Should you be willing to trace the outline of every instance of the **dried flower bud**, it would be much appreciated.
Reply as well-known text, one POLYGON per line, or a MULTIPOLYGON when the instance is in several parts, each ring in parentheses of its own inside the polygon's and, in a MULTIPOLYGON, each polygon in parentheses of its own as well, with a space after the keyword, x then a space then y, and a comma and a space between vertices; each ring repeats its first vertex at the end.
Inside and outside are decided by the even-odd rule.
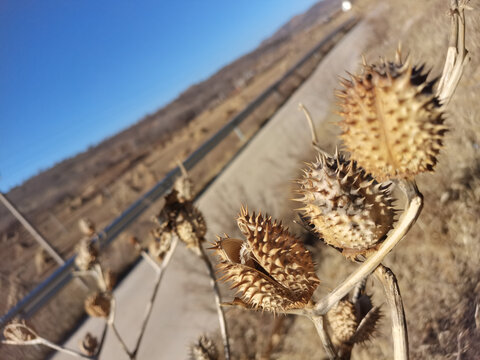
POLYGON ((206 232, 206 224, 202 214, 192 203, 185 203, 183 208, 179 212, 176 218, 176 232, 178 236, 188 247, 193 248, 197 248, 204 239, 206 232))
POLYGON ((75 263, 77 267, 81 270, 87 270, 91 268, 97 261, 99 253, 98 249, 96 245, 92 240, 88 238, 83 238, 79 243, 76 250, 77 254, 75 259, 75 263))
POLYGON ((201 336, 196 343, 191 346, 190 356, 191 360, 218 360, 218 353, 217 349, 215 345, 211 339, 205 336, 201 336))
POLYGON ((108 318, 111 308, 111 303, 112 299, 110 293, 103 293, 97 292, 87 297, 84 304, 85 310, 89 315, 93 317, 97 317, 108 318))
POLYGON ((91 236, 95 234, 96 230, 96 228, 94 222, 88 218, 84 217, 85 218, 81 218, 78 223, 79 228, 82 233, 83 234, 90 237, 91 236))
POLYGON ((246 237, 246 241, 227 237, 219 239, 215 244, 214 248, 221 261, 218 266, 225 274, 222 279, 232 283, 231 289, 236 289, 241 295, 244 302, 249 306, 275 312, 281 312, 288 309, 303 308, 308 304, 319 282, 314 270, 313 262, 309 253, 303 246, 299 239, 289 233, 280 223, 272 222, 270 217, 257 216, 248 214, 248 210, 242 208, 241 213, 237 221, 240 229, 246 237))
POLYGON ((345 256, 350 257, 366 253, 369 249, 373 249, 384 240, 389 230, 393 227, 395 211, 393 207, 393 202, 389 192, 389 186, 378 183, 354 162, 347 160, 342 156, 337 154, 332 157, 320 154, 316 162, 309 165, 308 169, 304 171, 304 178, 298 181, 301 186, 300 193, 304 196, 298 200, 305 206, 301 209, 314 229, 324 240, 328 244, 340 249, 345 256))
POLYGON ((38 336, 34 330, 23 322, 21 323, 15 321, 11 323, 6 325, 4 329, 3 334, 6 340, 16 343, 20 344, 29 341, 34 340, 38 338, 38 336))
POLYGON ((395 62, 382 60, 379 64, 370 65, 364 64, 362 75, 353 75, 351 80, 342 80, 343 90, 337 93, 340 102, 342 121, 340 125, 343 131, 341 136, 353 159, 376 178, 381 181, 394 178, 411 178, 422 172, 433 170, 439 152, 442 146, 442 140, 447 128, 443 125, 444 121, 441 106, 433 91, 435 80, 427 81, 428 73, 423 72, 424 66, 412 66, 409 60, 402 62, 399 50, 395 62))
POLYGON ((97 338, 90 333, 88 331, 85 336, 80 343, 80 349, 85 355, 90 356, 94 356, 97 348, 99 344, 97 338))

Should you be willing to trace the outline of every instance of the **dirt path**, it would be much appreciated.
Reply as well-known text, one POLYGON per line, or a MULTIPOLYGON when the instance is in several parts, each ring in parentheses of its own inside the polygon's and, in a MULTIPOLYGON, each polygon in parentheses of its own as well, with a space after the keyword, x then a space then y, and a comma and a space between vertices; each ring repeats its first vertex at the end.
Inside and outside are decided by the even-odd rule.
MULTIPOLYGON (((291 213, 292 204, 288 199, 292 198, 291 180, 295 178, 302 161, 312 160, 305 157, 311 152, 309 131, 303 115, 297 108, 300 101, 310 109, 317 126, 332 115, 333 89, 337 87, 337 74, 344 74, 345 70, 356 70, 362 49, 369 40, 370 29, 365 22, 360 22, 327 56, 314 72, 258 134, 247 147, 201 197, 198 204, 205 215, 209 226, 208 238, 212 240, 216 234, 227 232, 234 236, 234 219, 242 203, 253 209, 261 209, 278 218, 291 213)), ((138 359, 186 359, 188 352, 188 345, 203 333, 217 331, 217 321, 213 306, 213 300, 203 266, 183 246, 179 246, 165 275, 147 332, 138 359)), ((132 347, 142 315, 154 274, 143 261, 128 276, 115 292, 118 305, 118 326, 120 333, 125 335, 128 344, 132 347)), ((100 321, 90 319, 70 338, 66 345, 76 348, 80 338, 88 331, 98 334, 102 331, 100 321)), ((125 359, 110 333, 102 354, 102 359, 125 359)), ((70 357, 56 354, 53 360, 68 359, 70 357)))

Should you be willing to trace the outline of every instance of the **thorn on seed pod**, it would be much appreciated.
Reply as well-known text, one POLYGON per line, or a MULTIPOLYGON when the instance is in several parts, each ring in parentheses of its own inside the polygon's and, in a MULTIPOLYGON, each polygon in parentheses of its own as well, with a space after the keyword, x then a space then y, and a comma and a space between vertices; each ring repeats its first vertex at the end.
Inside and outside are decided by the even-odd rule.
POLYGON ((423 71, 424 65, 412 65, 408 58, 402 61, 399 52, 395 61, 384 61, 371 65, 364 64, 362 74, 355 77, 355 82, 342 82, 344 88, 339 99, 343 119, 339 124, 343 131, 341 136, 352 158, 368 172, 380 181, 396 178, 411 178, 422 172, 433 171, 447 129, 444 125, 444 116, 442 106, 432 90, 437 79, 428 81, 428 72, 423 71))
POLYGON ((81 352, 88 356, 94 356, 97 348, 99 344, 97 338, 91 334, 92 333, 87 332, 82 340, 81 340, 79 345, 81 352))
POLYGON ((14 321, 6 325, 4 329, 3 334, 6 340, 19 344, 29 341, 37 339, 38 337, 37 333, 29 326, 26 325, 24 321, 20 322, 14 320, 14 321))
POLYGON ((203 335, 190 347, 190 360, 218 360, 219 357, 217 349, 215 345, 211 339, 204 335, 203 335))
POLYGON ((84 304, 85 311, 91 316, 93 317, 108 318, 110 313, 112 297, 109 293, 97 292, 87 297, 84 304))
POLYGON ((75 258, 75 263, 78 268, 85 271, 89 269, 97 262, 99 253, 98 248, 96 244, 92 239, 88 238, 83 238, 79 243, 76 248, 77 254, 75 258))

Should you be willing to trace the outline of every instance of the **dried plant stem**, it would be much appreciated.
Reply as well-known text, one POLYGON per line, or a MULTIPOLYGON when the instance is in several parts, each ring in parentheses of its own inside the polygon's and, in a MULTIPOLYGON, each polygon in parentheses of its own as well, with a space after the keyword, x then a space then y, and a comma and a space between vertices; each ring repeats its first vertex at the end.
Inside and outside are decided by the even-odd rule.
POLYGON ((301 111, 302 110, 309 125, 310 130, 312 138, 312 147, 322 154, 327 155, 327 154, 318 144, 318 137, 316 133, 312 118, 310 113, 303 103, 299 103, 299 107, 301 111))
POLYGON ((1 343, 11 345, 19 345, 23 346, 34 345, 43 345, 55 350, 61 352, 68 354, 75 357, 86 359, 94 359, 91 357, 83 354, 74 350, 70 349, 64 347, 51 342, 50 341, 40 337, 38 337, 37 339, 20 342, 9 340, 2 340, 1 343))
POLYGON ((408 337, 407 328, 403 304, 396 277, 390 269, 381 264, 376 269, 374 273, 376 277, 382 284, 390 311, 392 322, 392 334, 394 346, 394 360, 409 360, 408 337))
POLYGON ((112 298, 111 303, 111 311, 109 317, 107 321, 108 325, 112 330, 125 353, 129 356, 130 359, 132 359, 132 355, 120 334, 117 329, 114 323, 115 317, 116 303, 114 299, 115 298, 112 298))
POLYGON ((444 106, 448 105, 459 82, 463 73, 463 69, 469 61, 468 52, 465 46, 465 18, 464 11, 467 7, 466 3, 469 1, 461 0, 451 0, 450 5, 450 10, 452 18, 451 23, 451 29, 449 45, 443 71, 439 83, 437 90, 437 95, 441 102, 444 106))
POLYGON ((221 302, 220 293, 217 282, 215 276, 215 272, 211 263, 208 257, 205 252, 204 248, 200 244, 199 246, 200 256, 204 262, 207 268, 210 279, 211 285, 213 289, 219 323, 220 328, 223 342, 225 358, 226 360, 230 360, 230 350, 228 332, 226 324, 225 316, 221 302))
POLYGON ((104 328, 102 334, 100 338, 100 341, 98 345, 98 348, 94 356, 94 359, 98 359, 100 355, 103 348, 108 330, 108 323, 105 323, 104 328))
POLYGON ((371 256, 352 274, 329 294, 315 305, 314 311, 316 315, 323 315, 354 288, 356 284, 373 272, 378 265, 380 265, 384 258, 406 234, 414 224, 420 213, 423 206, 423 196, 419 191, 414 181, 399 181, 398 184, 406 196, 406 208, 396 226, 376 252, 371 256))
MULTIPOLYGON (((178 237, 174 236, 172 243, 163 260, 160 264, 155 262, 157 275, 152 293, 149 301, 145 309, 145 313, 135 347, 130 358, 134 359, 136 358, 138 351, 150 317, 153 309, 153 305, 155 301, 160 285, 164 272, 170 261, 172 257, 178 243, 178 237)), ((146 256, 151 259, 148 255, 146 256)))
POLYGON ((311 315, 310 318, 314 324, 318 334, 322 342, 324 348, 327 355, 330 360, 334 360, 339 359, 336 353, 334 346, 332 344, 324 323, 324 319, 322 315, 318 316, 314 315, 311 315))

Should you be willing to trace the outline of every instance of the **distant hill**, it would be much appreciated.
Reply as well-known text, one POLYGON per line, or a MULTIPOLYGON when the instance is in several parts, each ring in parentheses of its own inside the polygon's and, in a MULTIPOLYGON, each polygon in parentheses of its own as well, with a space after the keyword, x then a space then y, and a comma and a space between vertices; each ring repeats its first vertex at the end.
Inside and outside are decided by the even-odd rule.
MULTIPOLYGON (((12 189, 7 195, 26 213, 32 215, 67 198, 72 198, 82 193, 91 181, 126 159, 140 156, 148 152, 151 147, 166 141, 175 131, 183 127, 203 111, 219 103, 256 73, 263 70, 258 64, 261 58, 267 58, 292 36, 324 20, 340 8, 340 0, 325 0, 316 4, 304 13, 294 17, 254 50, 221 69, 205 81, 192 85, 173 101, 156 112, 147 116, 128 128, 75 156, 65 160, 29 179, 21 185, 12 189)), ((1 221, 6 210, 0 206, 0 229, 5 228, 1 221)), ((269 62, 264 62, 266 67, 269 62)))

